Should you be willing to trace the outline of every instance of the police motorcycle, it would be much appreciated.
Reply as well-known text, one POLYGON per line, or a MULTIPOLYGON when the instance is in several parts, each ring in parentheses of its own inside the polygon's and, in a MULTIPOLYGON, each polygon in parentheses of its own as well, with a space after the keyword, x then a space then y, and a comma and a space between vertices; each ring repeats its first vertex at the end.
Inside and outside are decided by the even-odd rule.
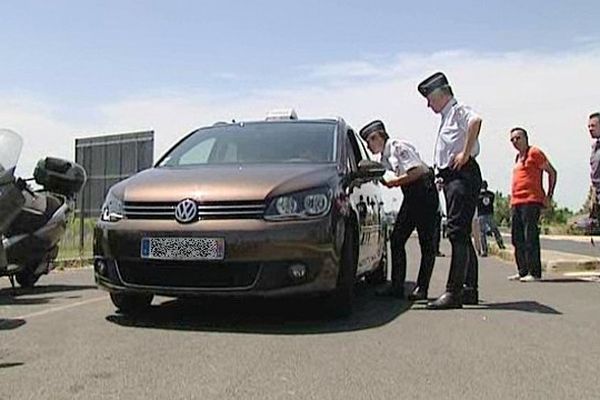
POLYGON ((32 288, 41 276, 50 272, 54 267, 54 261, 58 254, 58 245, 66 230, 69 216, 72 212, 75 204, 74 197, 82 188, 86 180, 85 170, 78 164, 62 159, 47 157, 39 161, 35 168, 33 178, 25 179, 15 176, 15 170, 23 143, 22 138, 15 132, 5 129, 0 130, 0 276, 8 276, 14 288, 15 280, 21 287, 32 288), (33 180, 42 188, 35 190, 27 183, 33 180))

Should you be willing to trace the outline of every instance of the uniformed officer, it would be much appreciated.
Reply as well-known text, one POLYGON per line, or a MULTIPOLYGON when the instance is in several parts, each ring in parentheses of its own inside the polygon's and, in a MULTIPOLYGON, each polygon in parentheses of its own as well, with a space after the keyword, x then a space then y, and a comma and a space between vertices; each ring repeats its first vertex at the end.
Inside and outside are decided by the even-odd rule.
POLYGON ((436 142, 434 158, 438 178, 443 181, 443 187, 447 208, 447 230, 452 250, 451 264, 445 293, 435 300, 429 303, 427 307, 433 309, 461 308, 463 304, 478 304, 478 267, 477 258, 471 239, 472 221, 476 207, 482 179, 479 166, 475 159, 479 152, 478 138, 482 120, 473 110, 457 102, 446 77, 443 73, 439 72, 429 77, 418 85, 418 91, 427 99, 428 105, 434 112, 441 115, 441 121, 436 142), (465 289, 463 294, 463 284, 465 284, 465 289))
POLYGON ((404 283, 406 275, 406 256, 405 245, 412 232, 417 229, 421 251, 421 262, 416 286, 408 298, 413 301, 426 300, 431 276, 435 260, 435 249, 434 240, 436 216, 439 204, 439 199, 434 181, 433 171, 422 161, 417 151, 410 143, 400 140, 389 138, 384 125, 381 121, 375 120, 363 127, 360 132, 360 136, 366 141, 370 150, 375 154, 381 153, 381 161, 384 166, 395 174, 395 178, 383 182, 388 188, 401 187, 404 197, 398 213, 391 237, 392 265, 392 284, 377 294, 404 298, 404 283))

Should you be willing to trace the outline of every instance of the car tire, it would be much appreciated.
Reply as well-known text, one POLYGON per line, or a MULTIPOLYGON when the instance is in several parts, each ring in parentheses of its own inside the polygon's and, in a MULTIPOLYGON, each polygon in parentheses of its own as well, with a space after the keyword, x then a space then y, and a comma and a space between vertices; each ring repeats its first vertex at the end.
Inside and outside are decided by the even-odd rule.
POLYGON ((110 293, 111 300, 120 313, 125 314, 139 314, 149 309, 151 303, 154 295, 138 294, 110 293))
POLYGON ((346 317, 351 315, 353 310, 355 283, 356 285, 357 259, 356 242, 352 231, 347 232, 342 249, 340 268, 338 278, 338 285, 330 300, 330 311, 333 316, 338 317, 346 317))
POLYGON ((387 280, 388 265, 388 261, 387 250, 385 250, 379 262, 377 269, 370 273, 365 277, 366 282, 371 285, 379 285, 385 283, 387 280))

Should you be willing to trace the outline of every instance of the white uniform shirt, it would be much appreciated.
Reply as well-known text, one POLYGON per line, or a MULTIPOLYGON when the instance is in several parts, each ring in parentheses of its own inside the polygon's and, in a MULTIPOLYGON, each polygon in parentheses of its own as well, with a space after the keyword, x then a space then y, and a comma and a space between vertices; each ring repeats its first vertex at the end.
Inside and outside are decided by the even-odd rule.
POLYGON ((413 145, 405 141, 394 139, 388 139, 385 144, 383 151, 382 150, 381 162, 387 169, 395 173, 396 176, 401 176, 407 173, 410 169, 422 165, 427 166, 421 159, 418 152, 413 145))
MULTIPOLYGON (((471 121, 479 116, 469 107, 458 103, 455 99, 451 99, 441 111, 441 123, 439 129, 435 147, 434 162, 438 169, 443 169, 448 167, 456 155, 463 151, 468 134, 468 126, 471 121)), ((471 151, 471 156, 475 158, 479 153, 480 149, 479 140, 477 139, 471 151)))

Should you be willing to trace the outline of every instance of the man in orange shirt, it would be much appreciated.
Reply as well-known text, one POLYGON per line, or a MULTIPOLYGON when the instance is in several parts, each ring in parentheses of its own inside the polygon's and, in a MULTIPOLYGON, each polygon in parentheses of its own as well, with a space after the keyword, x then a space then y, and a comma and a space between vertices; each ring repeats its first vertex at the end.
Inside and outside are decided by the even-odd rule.
POLYGON ((539 148, 529 145, 527 131, 520 127, 515 127, 510 132, 510 141, 518 152, 513 170, 511 203, 512 211, 512 240, 515 250, 515 257, 518 269, 518 274, 510 276, 508 280, 519 280, 524 283, 541 280, 541 265, 539 235, 539 221, 541 209, 550 206, 556 183, 557 173, 543 152, 539 148), (548 173, 548 191, 544 192, 542 181, 543 172, 548 173))

